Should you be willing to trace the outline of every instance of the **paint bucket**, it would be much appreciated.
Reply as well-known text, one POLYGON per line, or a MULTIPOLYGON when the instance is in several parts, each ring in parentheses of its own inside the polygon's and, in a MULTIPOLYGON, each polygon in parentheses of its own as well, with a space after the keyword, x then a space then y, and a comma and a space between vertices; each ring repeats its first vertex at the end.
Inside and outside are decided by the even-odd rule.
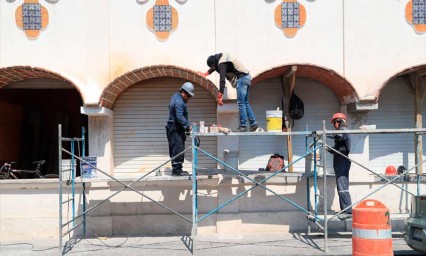
POLYGON ((267 132, 281 132, 282 130, 282 117, 283 113, 282 110, 268 110, 267 109, 266 114, 267 132))

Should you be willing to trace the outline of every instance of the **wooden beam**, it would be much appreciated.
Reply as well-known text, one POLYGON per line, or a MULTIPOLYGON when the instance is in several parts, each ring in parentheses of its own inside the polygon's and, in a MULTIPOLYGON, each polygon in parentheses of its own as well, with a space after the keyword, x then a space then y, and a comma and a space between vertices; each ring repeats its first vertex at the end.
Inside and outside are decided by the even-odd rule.
POLYGON ((424 68, 417 71, 417 76, 426 76, 426 68, 424 68))
POLYGON ((297 70, 297 66, 292 66, 285 72, 284 77, 287 78, 288 78, 294 75, 297 70))
MULTIPOLYGON (((288 133, 289 132, 291 132, 291 128, 293 125, 293 121, 290 116, 289 113, 289 105, 290 99, 294 89, 296 76, 297 66, 293 66, 290 68, 283 74, 282 79, 282 84, 285 101, 285 120, 288 133)), ((287 140, 288 163, 294 162, 293 161, 293 152, 292 139, 291 135, 287 135, 287 140)), ((289 172, 294 172, 293 165, 289 167, 289 172)))
POLYGON ((413 79, 414 81, 414 76, 413 76, 409 74, 405 74, 407 75, 403 75, 403 78, 406 83, 406 84, 408 87, 412 95, 415 95, 415 88, 414 83, 413 79))

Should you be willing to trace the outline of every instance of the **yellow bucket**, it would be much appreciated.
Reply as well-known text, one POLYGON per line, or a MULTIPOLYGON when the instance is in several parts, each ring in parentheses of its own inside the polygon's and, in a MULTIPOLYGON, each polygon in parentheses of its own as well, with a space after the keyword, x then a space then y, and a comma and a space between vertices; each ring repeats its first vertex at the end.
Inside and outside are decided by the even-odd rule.
POLYGON ((281 132, 282 130, 282 117, 283 113, 282 110, 268 110, 267 109, 266 114, 267 132, 281 132))

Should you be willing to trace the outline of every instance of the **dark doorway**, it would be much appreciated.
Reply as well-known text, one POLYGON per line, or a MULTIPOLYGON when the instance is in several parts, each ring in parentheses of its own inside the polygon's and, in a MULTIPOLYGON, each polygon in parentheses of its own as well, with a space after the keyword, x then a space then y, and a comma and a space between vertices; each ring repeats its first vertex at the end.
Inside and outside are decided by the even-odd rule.
POLYGON ((73 87, 65 89, 15 89, 12 85, 10 90, 6 85, 5 89, 0 89, 0 142, 0 161, 12 161, 16 162, 16 167, 20 169, 34 169, 34 161, 42 160, 46 161, 42 169, 42 174, 58 174, 58 124, 62 124, 62 137, 82 137, 82 127, 84 126, 87 132, 87 116, 80 114, 80 108, 83 104, 80 93, 73 87))

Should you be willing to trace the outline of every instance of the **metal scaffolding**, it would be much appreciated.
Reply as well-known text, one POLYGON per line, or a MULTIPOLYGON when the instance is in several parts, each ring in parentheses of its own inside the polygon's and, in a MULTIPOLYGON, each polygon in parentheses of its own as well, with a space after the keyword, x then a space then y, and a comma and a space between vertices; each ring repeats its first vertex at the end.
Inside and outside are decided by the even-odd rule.
MULTIPOLYGON (((247 193, 257 187, 263 188, 306 214, 308 221, 308 234, 310 230, 309 222, 315 224, 324 234, 324 251, 328 251, 328 222, 346 210, 390 184, 395 186, 413 195, 410 191, 394 183, 401 177, 416 169, 417 181, 417 194, 420 194, 420 179, 422 174, 417 167, 423 164, 426 160, 418 163, 413 167, 400 174, 390 178, 379 174, 350 158, 343 156, 363 168, 387 181, 387 182, 348 207, 330 217, 327 214, 327 173, 326 169, 327 163, 327 150, 336 151, 326 143, 326 136, 333 134, 377 134, 410 133, 415 134, 417 140, 425 133, 426 129, 387 129, 363 130, 326 130, 323 120, 323 129, 319 131, 291 132, 264 132, 242 133, 198 133, 195 125, 191 137, 192 145, 175 157, 164 162, 134 181, 127 184, 85 161, 82 157, 75 154, 73 145, 70 152, 62 147, 62 141, 84 141, 84 136, 80 139, 69 139, 61 137, 61 126, 59 125, 58 139, 59 143, 59 232, 60 254, 63 255, 63 243, 62 238, 83 224, 83 233, 86 237, 86 214, 121 192, 127 189, 131 190, 146 198, 156 204, 184 219, 192 224, 192 250, 194 254, 197 244, 197 224, 247 193), (204 150, 196 143, 197 137, 222 136, 294 136, 305 136, 306 150, 304 155, 289 163, 277 172, 250 172, 239 170, 233 167, 204 150), (180 155, 192 149, 192 173, 190 177, 192 181, 192 220, 132 187, 135 183, 144 179, 180 155), (62 196, 63 192, 62 183, 62 151, 72 157, 72 161, 76 159, 85 163, 111 179, 121 184, 122 188, 90 208, 86 209, 85 183, 91 179, 80 179, 83 186, 83 199, 82 214, 75 215, 75 207, 72 208, 72 219, 63 224, 62 219, 62 196), (198 169, 198 157, 199 151, 239 176, 249 180, 253 185, 222 204, 199 217, 198 204, 198 176, 207 170, 198 169), (265 182, 276 176, 290 176, 305 177, 307 181, 307 204, 306 208, 277 193, 266 186, 265 182), (292 172, 284 173, 287 168, 313 154, 313 172, 309 174, 292 172), (310 187, 310 179, 313 179, 314 197, 313 209, 310 209, 311 202, 310 187), (257 181, 249 176, 252 174, 265 174, 263 180, 257 181), (322 196, 318 191, 317 177, 323 179, 322 196), (318 206, 322 198, 324 213, 322 218, 318 213, 318 206), (317 164, 316 154, 317 150, 321 150, 320 165, 317 164), (72 223, 73 227, 63 234, 63 229, 72 223), (318 167, 323 167, 323 176, 318 175, 318 167), (79 217, 83 220, 78 224, 74 224, 79 217), (313 143, 308 143, 311 138, 313 143)), ((220 174, 220 170, 208 170, 207 175, 220 174)), ((71 177, 74 185, 75 173, 71 177)), ((74 202, 74 193, 72 199, 74 202)))

